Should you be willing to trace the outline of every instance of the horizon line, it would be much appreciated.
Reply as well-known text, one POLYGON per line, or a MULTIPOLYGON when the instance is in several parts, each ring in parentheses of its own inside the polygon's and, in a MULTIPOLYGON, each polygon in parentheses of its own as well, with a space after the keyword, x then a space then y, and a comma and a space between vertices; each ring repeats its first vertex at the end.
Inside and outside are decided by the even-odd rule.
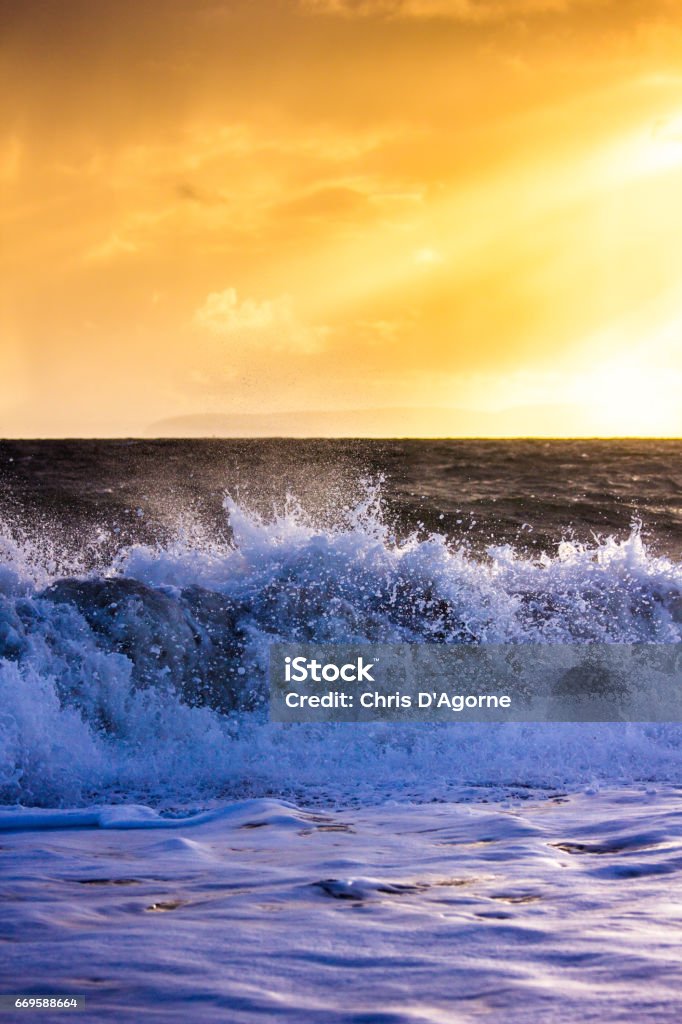
POLYGON ((340 434, 330 435, 318 434, 302 435, 280 434, 262 435, 230 434, 182 435, 158 435, 112 434, 112 435, 6 436, 0 437, 0 443, 14 442, 89 441, 137 441, 144 442, 167 441, 248 440, 258 441, 271 440, 304 441, 308 440, 389 441, 585 441, 682 441, 682 435, 628 434, 603 434, 548 435, 540 434, 497 435, 456 434, 446 435, 358 435, 340 434))

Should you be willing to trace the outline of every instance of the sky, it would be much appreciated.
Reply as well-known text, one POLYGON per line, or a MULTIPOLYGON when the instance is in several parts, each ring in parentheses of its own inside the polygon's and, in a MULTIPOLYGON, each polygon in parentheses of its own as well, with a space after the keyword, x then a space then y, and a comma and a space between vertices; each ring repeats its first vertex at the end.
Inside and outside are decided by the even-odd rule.
POLYGON ((21 0, 0 0, 0 436, 119 436, 205 433, 502 436, 681 435, 682 427, 682 15, 678 0, 21 0))

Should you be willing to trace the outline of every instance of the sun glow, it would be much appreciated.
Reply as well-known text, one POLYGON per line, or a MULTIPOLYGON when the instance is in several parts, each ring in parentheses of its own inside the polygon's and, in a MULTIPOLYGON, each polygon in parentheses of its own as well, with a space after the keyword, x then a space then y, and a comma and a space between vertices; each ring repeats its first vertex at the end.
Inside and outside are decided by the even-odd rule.
POLYGON ((652 128, 634 138, 627 146, 622 165, 626 174, 637 175, 655 175, 682 168, 682 117, 675 115, 659 119, 652 128))
POLYGON ((680 388, 682 381, 679 374, 670 375, 644 364, 639 366, 615 360, 597 367, 578 380, 576 384, 580 399, 593 412, 594 432, 602 434, 640 436, 670 436, 676 433, 680 388))

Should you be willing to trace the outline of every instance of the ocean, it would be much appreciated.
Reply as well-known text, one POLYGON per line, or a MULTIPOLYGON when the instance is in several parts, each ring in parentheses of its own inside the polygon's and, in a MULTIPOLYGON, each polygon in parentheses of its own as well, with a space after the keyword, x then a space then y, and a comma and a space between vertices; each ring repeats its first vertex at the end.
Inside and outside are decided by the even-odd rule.
POLYGON ((396 441, 207 440, 5 441, 0 443, 0 979, 3 993, 85 995, 84 1021, 346 1022, 386 1024, 460 1022, 678 1021, 682 1017, 680 943, 682 920, 682 724, 672 723, 270 723, 267 712, 267 658, 271 643, 679 643, 682 639, 682 441, 396 441))

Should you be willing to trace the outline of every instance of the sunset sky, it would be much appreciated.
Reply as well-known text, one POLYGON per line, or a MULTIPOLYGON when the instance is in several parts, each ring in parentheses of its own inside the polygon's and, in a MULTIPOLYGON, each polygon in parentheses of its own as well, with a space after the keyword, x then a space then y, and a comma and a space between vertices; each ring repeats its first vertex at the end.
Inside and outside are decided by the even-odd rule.
POLYGON ((198 432, 459 435, 681 435, 682 418, 682 5, 672 0, 0 0, 0 289, 1 309, 0 436, 125 435, 198 432))

